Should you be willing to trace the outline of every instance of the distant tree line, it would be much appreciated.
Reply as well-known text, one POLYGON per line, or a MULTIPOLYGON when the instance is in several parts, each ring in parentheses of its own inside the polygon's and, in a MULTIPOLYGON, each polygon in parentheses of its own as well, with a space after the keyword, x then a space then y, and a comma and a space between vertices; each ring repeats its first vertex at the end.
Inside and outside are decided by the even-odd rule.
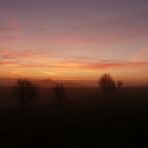
MULTIPOLYGON (((21 105, 23 110, 24 110, 26 105, 30 102, 37 99, 38 97, 38 90, 36 86, 35 86, 31 80, 24 78, 20 78, 22 79, 17 79, 15 86, 13 88, 13 94, 17 100, 21 105)), ((53 92, 55 96, 55 101, 56 101, 58 106, 61 107, 64 99, 66 98, 65 93, 65 89, 63 84, 61 82, 60 84, 56 84, 55 88, 54 86, 53 88, 53 92)))
MULTIPOLYGON (((38 98, 38 90, 36 86, 35 86, 31 80, 24 78, 20 78, 22 79, 17 79, 15 86, 13 88, 13 93, 16 98, 21 105, 23 110, 24 110, 26 105, 30 102, 38 98)), ((124 82, 120 81, 115 82, 115 81, 110 74, 106 73, 100 77, 100 78, 98 82, 98 86, 99 85, 101 90, 104 94, 109 95, 114 93, 116 89, 121 89, 122 85, 123 87, 123 83, 124 82)), ((55 98, 54 98, 57 103, 58 107, 61 107, 66 97, 64 85, 61 83, 55 85, 52 90, 55 98)))

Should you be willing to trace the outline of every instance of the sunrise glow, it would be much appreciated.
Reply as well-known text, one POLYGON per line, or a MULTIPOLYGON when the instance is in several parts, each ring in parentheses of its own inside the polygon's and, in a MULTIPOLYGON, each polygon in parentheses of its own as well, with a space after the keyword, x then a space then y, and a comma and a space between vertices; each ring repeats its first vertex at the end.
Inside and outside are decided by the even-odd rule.
POLYGON ((44 79, 48 78, 56 80, 97 80, 100 75, 105 72, 109 72, 117 79, 121 79, 127 83, 144 84, 148 81, 148 31, 148 19, 147 15, 148 11, 147 8, 148 2, 143 1, 133 1, 130 3, 127 1, 116 1, 113 3, 109 0, 104 1, 92 0, 82 0, 76 1, 62 0, 32 0, 28 1, 12 0, 0 1, 0 78, 16 78, 22 76, 44 79))

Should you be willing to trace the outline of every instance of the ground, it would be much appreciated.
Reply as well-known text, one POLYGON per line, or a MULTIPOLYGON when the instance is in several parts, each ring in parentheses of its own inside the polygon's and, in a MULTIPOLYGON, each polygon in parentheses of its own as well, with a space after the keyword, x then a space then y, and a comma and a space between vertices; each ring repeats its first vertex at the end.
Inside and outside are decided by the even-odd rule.
POLYGON ((108 96, 104 96, 99 90, 98 88, 66 88, 66 95, 67 97, 62 106, 59 108, 54 100, 54 97, 52 93, 51 89, 45 88, 39 88, 39 99, 29 104, 23 112, 20 105, 11 94, 11 88, 5 87, 1 87, 0 91, 1 95, 0 124, 0 148, 7 147, 37 146, 42 145, 72 147, 118 147, 147 147, 148 145, 148 98, 148 88, 123 88, 117 91, 113 94, 108 96))

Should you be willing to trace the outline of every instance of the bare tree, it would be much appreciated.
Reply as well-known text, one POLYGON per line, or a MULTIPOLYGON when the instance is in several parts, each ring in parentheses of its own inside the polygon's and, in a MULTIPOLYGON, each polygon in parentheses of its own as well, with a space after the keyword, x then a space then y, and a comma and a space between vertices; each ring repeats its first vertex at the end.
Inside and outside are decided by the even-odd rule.
POLYGON ((110 94, 111 93, 115 90, 116 86, 115 87, 115 82, 111 76, 110 74, 106 73, 104 74, 103 74, 99 80, 98 84, 99 84, 100 87, 104 94, 110 94))
POLYGON ((123 82, 121 81, 117 81, 117 88, 119 88, 119 89, 123 86, 123 82))
POLYGON ((27 102, 29 102, 37 98, 37 92, 38 94, 37 88, 31 83, 33 82, 28 79, 22 78, 21 79, 17 79, 16 86, 15 86, 13 91, 15 96, 20 103, 21 103, 23 111, 25 109, 25 105, 29 103, 27 102))
POLYGON ((57 103, 59 107, 61 107, 63 100, 64 102, 65 96, 65 89, 63 84, 61 83, 59 84, 57 84, 53 89, 53 93, 55 94, 55 98, 57 103))

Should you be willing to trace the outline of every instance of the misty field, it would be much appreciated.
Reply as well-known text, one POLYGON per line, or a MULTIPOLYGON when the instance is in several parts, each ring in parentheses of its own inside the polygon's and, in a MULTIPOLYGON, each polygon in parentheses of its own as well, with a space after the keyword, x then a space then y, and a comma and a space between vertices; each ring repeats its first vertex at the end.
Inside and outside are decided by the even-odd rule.
POLYGON ((32 146, 44 145, 57 146, 82 147, 86 146, 93 147, 107 147, 111 146, 118 147, 137 147, 148 144, 148 88, 122 88, 117 90, 111 95, 106 96, 97 88, 66 88, 66 97, 62 104, 60 108, 57 106, 54 95, 51 88, 38 88, 39 95, 38 99, 31 102, 26 106, 25 110, 22 111, 21 106, 14 96, 11 94, 12 88, 10 87, 0 87, 0 147, 14 147, 18 146, 18 147, 31 145, 32 146))

